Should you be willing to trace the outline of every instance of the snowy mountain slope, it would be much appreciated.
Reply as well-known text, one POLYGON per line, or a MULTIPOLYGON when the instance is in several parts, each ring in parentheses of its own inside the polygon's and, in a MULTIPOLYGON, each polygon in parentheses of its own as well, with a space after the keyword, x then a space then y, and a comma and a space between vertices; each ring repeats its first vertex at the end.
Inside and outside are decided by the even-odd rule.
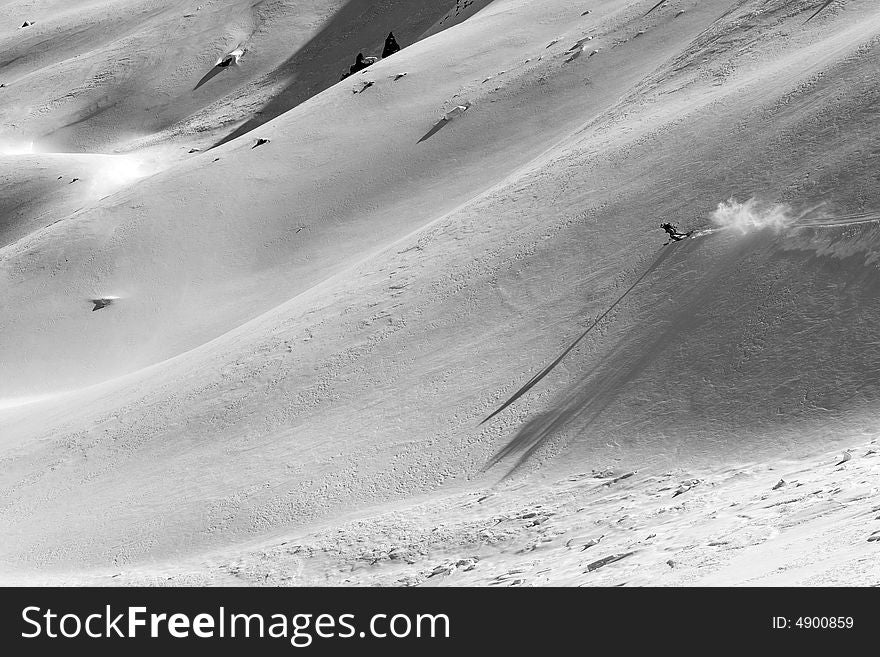
MULTIPOLYGON (((496 1, 473 17, 347 79, 243 136, 90 202, 81 212, 3 247, 0 357, 3 561, 12 573, 75 576, 78 568, 136 570, 159 560, 168 568, 321 527, 427 499, 431 504, 503 481, 530 491, 551 478, 608 464, 658 477, 664 468, 738 467, 759 457, 794 458, 876 433, 876 226, 859 222, 877 212, 876 57, 880 12, 867 0, 841 3, 805 24, 816 2, 670 2, 645 16, 653 2, 594 2, 588 14, 563 2, 496 1), (488 423, 478 423, 556 356, 648 270, 643 280, 540 384, 488 423), (664 247, 660 221, 721 231, 664 247), (120 302, 95 313, 86 298, 117 293, 120 302), (729 198, 760 203, 712 212, 729 198), (457 105, 469 107, 423 139, 457 105)), ((862 540, 852 558, 874 546, 862 540)))

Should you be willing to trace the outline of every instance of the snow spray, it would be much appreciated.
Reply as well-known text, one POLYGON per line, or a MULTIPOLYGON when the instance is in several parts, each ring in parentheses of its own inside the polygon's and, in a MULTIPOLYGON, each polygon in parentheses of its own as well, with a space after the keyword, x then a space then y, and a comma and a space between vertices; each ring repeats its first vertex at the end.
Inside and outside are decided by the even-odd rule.
POLYGON ((763 202, 754 197, 742 203, 732 198, 719 204, 711 215, 712 221, 720 228, 737 230, 742 234, 767 228, 780 232, 795 223, 799 218, 787 204, 763 202))

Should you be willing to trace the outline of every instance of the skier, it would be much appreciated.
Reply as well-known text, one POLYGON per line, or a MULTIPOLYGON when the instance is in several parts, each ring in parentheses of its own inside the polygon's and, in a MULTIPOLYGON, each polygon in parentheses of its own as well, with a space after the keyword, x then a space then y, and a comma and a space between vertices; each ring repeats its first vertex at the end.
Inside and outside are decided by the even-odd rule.
POLYGON ((683 233, 679 232, 675 225, 667 222, 660 224, 660 228, 665 229, 663 230, 669 234, 670 240, 668 241, 678 241, 688 237, 691 233, 683 233))
POLYGON ((385 41, 384 47, 381 55, 383 59, 399 51, 400 47, 391 31, 389 34, 385 41))
POLYGON ((355 64, 350 67, 350 73, 352 74, 357 72, 365 68, 369 65, 366 61, 363 53, 358 53, 355 64))
POLYGON ((372 64, 377 62, 378 58, 372 56, 370 57, 365 57, 362 53, 358 53, 355 64, 350 67, 349 73, 343 75, 341 79, 344 79, 353 74, 368 67, 372 64))

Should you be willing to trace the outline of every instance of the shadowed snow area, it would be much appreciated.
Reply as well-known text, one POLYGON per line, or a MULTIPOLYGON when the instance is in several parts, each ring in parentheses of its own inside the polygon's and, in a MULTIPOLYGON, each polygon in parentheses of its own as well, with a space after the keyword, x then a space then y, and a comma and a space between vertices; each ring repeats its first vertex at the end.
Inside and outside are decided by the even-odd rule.
POLYGON ((0 7, 0 445, 0 566, 9 582, 357 584, 869 583, 879 543, 859 523, 876 503, 876 409, 880 399, 880 8, 874 0, 595 0, 581 7, 568 2, 386 0, 233 2, 144 0, 56 2, 0 7), (359 53, 378 55, 390 30, 403 49, 340 81, 359 53), (765 495, 791 495, 797 480, 811 488, 777 507, 765 495), (748 555, 781 563, 773 572, 746 567, 748 555), (692 234, 667 245, 663 221, 692 234), (833 467, 843 448, 853 449, 853 461, 833 467), (727 508, 748 506, 751 525, 727 508))

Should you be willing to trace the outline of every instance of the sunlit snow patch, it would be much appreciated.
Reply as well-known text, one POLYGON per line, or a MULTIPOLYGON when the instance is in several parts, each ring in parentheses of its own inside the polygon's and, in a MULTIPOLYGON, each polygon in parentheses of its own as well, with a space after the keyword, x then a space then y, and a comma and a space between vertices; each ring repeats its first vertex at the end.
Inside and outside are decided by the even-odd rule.
POLYGON ((34 141, 28 141, 26 142, 0 142, 0 155, 29 155, 34 153, 34 141))
POLYGON ((102 197, 109 195, 141 178, 145 177, 155 172, 155 168, 151 167, 144 159, 136 155, 113 155, 100 158, 93 171, 87 173, 90 191, 93 196, 102 197))
POLYGON ((0 411, 11 409, 27 405, 47 399, 51 396, 47 395, 42 395, 44 396, 21 397, 0 399, 0 411))

